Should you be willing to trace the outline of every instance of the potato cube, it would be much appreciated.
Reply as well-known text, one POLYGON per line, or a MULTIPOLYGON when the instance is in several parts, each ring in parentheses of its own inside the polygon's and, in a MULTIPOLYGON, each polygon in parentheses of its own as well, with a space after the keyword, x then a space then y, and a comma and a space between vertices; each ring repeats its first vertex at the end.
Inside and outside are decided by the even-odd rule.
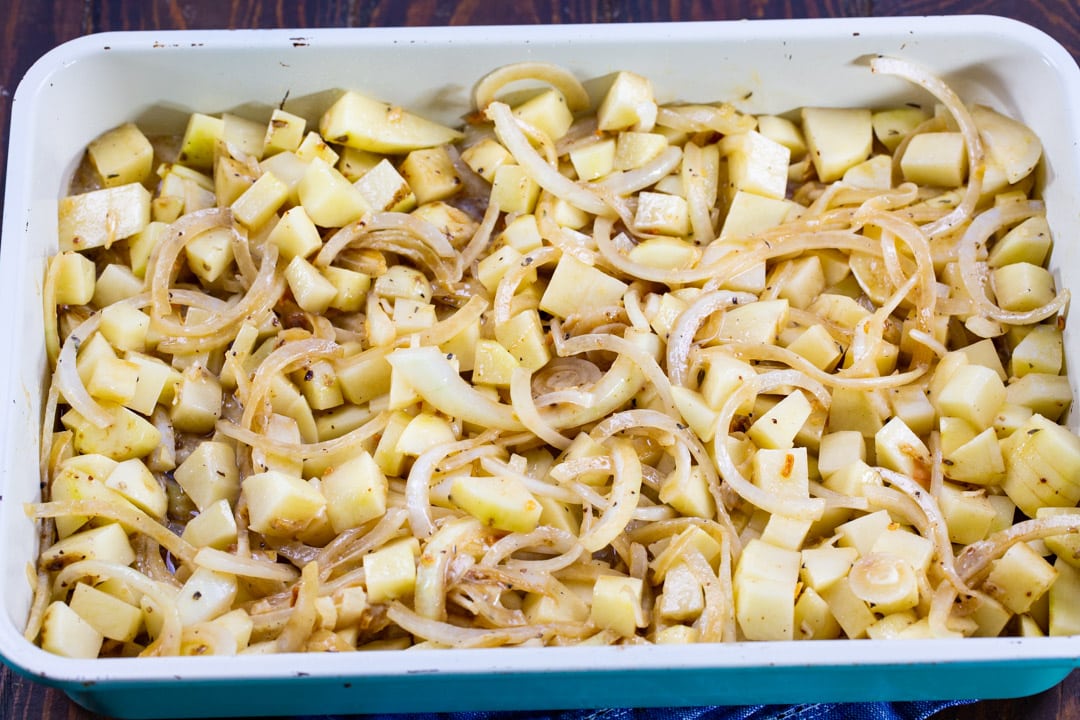
POLYGON ((180 486, 200 511, 205 511, 213 504, 222 499, 235 504, 240 492, 239 473, 234 450, 231 445, 218 441, 202 441, 175 470, 174 477, 180 486))
POLYGON ((374 348, 358 354, 335 361, 336 374, 344 396, 350 402, 357 405, 363 405, 373 398, 389 391, 391 379, 391 366, 386 361, 386 349, 374 348))
POLYGON ((118 463, 105 480, 105 485, 119 493, 136 506, 156 518, 164 518, 168 504, 166 493, 163 487, 140 459, 134 458, 118 463))
MULTIPOLYGON (((497 169, 504 164, 511 164, 515 162, 511 153, 497 141, 491 138, 485 138, 463 150, 461 156, 462 160, 478 175, 489 183, 493 183, 497 169)), ((570 156, 573 158, 573 151, 570 156)))
POLYGON ((737 189, 730 203, 719 236, 720 240, 744 238, 772 228, 784 222, 792 208, 786 200, 771 198, 737 189))
POLYGON ((683 515, 697 517, 710 518, 714 516, 716 508, 715 501, 709 490, 708 483, 704 473, 698 466, 694 466, 684 476, 674 472, 661 484, 658 495, 661 502, 671 505, 683 515))
POLYGON ((889 190, 892 186, 892 161, 889 155, 877 155, 849 168, 843 173, 842 182, 853 187, 866 189, 889 190))
POLYGON ((805 585, 819 593, 823 592, 838 580, 846 576, 860 553, 853 547, 838 547, 825 545, 817 548, 806 548, 801 551, 801 561, 800 578, 805 585))
POLYGON ((413 591, 416 581, 416 559, 419 554, 418 541, 414 538, 406 538, 394 542, 364 556, 362 560, 367 590, 367 601, 372 604, 380 603, 410 595, 413 591))
POLYGON ((795 436, 809 418, 812 410, 811 405, 801 390, 795 390, 754 422, 747 432, 749 437, 759 448, 782 449, 793 447, 795 436))
POLYGON ((231 208, 236 219, 248 228, 254 230, 261 228, 280 207, 289 199, 290 189, 286 183, 279 179, 271 172, 264 172, 259 178, 232 203, 231 208))
POLYGON ((916 135, 910 140, 899 165, 906 180, 921 185, 955 188, 963 184, 967 174, 967 153, 962 135, 958 132, 929 132, 916 135))
POLYGON ((321 478, 321 489, 327 501, 326 507, 329 519, 335 533, 341 533, 348 529, 357 527, 370 520, 382 516, 386 510, 388 487, 386 477, 369 453, 362 452, 358 456, 327 470, 321 478))
POLYGON ((311 313, 318 314, 325 312, 337 295, 338 289, 309 262, 299 255, 291 260, 285 270, 285 276, 294 298, 299 306, 304 310, 311 313))
POLYGON ((267 156, 283 151, 295 151, 303 140, 306 123, 304 118, 285 111, 279 108, 274 108, 263 138, 263 154, 267 156))
POLYGON ((339 155, 326 141, 320 134, 314 131, 309 131, 295 152, 298 158, 309 163, 315 159, 320 159, 330 166, 334 166, 339 161, 339 155))
POLYGON ((984 106, 976 105, 971 112, 972 118, 977 127, 989 158, 1004 171, 1008 183, 1013 184, 1028 176, 1035 168, 1042 154, 1041 143, 1033 131, 1022 123, 984 106))
POLYGON ((194 365, 185 369, 176 388, 171 414, 172 421, 177 430, 201 434, 212 430, 221 414, 222 390, 220 383, 215 375, 199 365, 194 365))
POLYGON ((847 169, 867 159, 872 147, 872 115, 870 110, 859 108, 820 108, 808 107, 801 110, 802 125, 811 159, 821 182, 831 182, 840 178, 847 169))
POLYGON ((541 368, 549 361, 550 355, 539 316, 536 310, 525 310, 515 315, 508 321, 495 328, 496 339, 514 358, 519 365, 531 371, 541 368))
POLYGON ((405 298, 429 303, 432 297, 431 285, 422 272, 404 265, 393 265, 375 279, 374 292, 381 297, 392 298, 405 298))
POLYGON ((1017 262, 996 268, 990 273, 995 295, 1000 306, 1006 310, 1022 312, 1035 309, 1050 302, 1055 296, 1053 276, 1045 268, 1026 262, 1017 262))
POLYGON ((223 498, 212 503, 195 517, 188 521, 182 534, 182 538, 197 548, 208 547, 220 550, 226 550, 237 541, 238 532, 233 511, 227 499, 223 498))
POLYGON ((1018 614, 1028 612, 1034 603, 1041 598, 1054 582, 1060 572, 1023 542, 1012 545, 999 559, 992 562, 990 571, 983 585, 983 590, 1000 602, 1011 611, 1018 614))
POLYGON ((83 250, 110 245, 142 231, 150 223, 150 193, 138 182, 63 197, 59 203, 58 241, 60 251, 83 250))
POLYGON ((747 343, 776 344, 780 329, 786 325, 790 303, 784 299, 753 302, 729 309, 723 314, 717 337, 718 341, 747 343))
POLYGON ((623 131, 618 134, 615 139, 614 170, 630 170, 643 166, 658 157, 669 145, 668 139, 663 134, 646 132, 623 131))
POLYGON ((156 358, 129 350, 125 355, 125 359, 138 367, 138 374, 134 396, 126 403, 128 407, 144 415, 151 415, 158 403, 171 403, 178 385, 182 377, 178 371, 156 358))
POLYGON ((550 594, 534 593, 527 593, 522 604, 522 611, 529 622, 534 623, 569 622, 582 622, 588 619, 590 610, 588 605, 571 590, 553 579, 551 583, 552 587, 550 594))
POLYGON ((250 475, 242 481, 242 490, 247 500, 251 529, 262 534, 277 537, 290 537, 304 531, 326 507, 326 497, 310 483, 300 478, 272 470, 267 472, 250 475))
POLYGON ((746 638, 752 640, 789 640, 794 638, 794 608, 801 558, 798 552, 776 547, 754 538, 745 545, 737 563, 733 576, 736 618, 746 638))
POLYGON ((1027 516, 1034 517, 1041 506, 1071 507, 1080 502, 1080 437, 1040 415, 1034 415, 1001 444, 1006 466, 1006 476, 1002 486, 1006 493, 1027 516))
POLYGON ((97 399, 110 402, 125 404, 134 396, 136 389, 138 366, 122 359, 110 357, 104 357, 96 364, 87 389, 92 396, 97 399))
POLYGON ((560 139, 569 129, 573 122, 573 116, 561 91, 555 88, 549 88, 537 94, 513 108, 513 115, 519 120, 543 132, 553 141, 560 139))
POLYGON ((535 498, 522 482, 513 477, 461 476, 452 480, 450 498, 453 503, 486 525, 511 532, 531 532, 538 524, 542 508, 535 498))
POLYGON ((984 539, 988 534, 992 523, 996 517, 996 512, 983 491, 964 490, 952 483, 947 482, 942 485, 938 500, 952 542, 966 545, 984 539))
POLYGON ((359 189, 352 184, 332 166, 319 158, 315 158, 309 164, 297 187, 297 191, 300 202, 309 217, 318 227, 342 227, 371 212, 371 207, 359 189))
POLYGON ((200 113, 192 113, 188 120, 178 156, 178 162, 197 168, 212 168, 216 145, 224 136, 224 122, 221 118, 217 118, 200 113))
POLYGON ((1046 217, 1039 215, 1027 219, 1009 230, 1006 234, 994 243, 989 252, 986 263, 992 268, 999 268, 1010 264, 1024 262, 1039 266, 1044 264, 1052 246, 1052 236, 1046 217))
POLYGON ((948 380, 937 395, 935 404, 940 414, 965 419, 978 430, 989 427, 1006 399, 1005 387, 997 373, 983 366, 970 364, 955 372, 948 380))
POLYGON ((50 571, 58 571, 71 564, 88 559, 115 563, 126 566, 134 562, 136 557, 126 533, 119 523, 111 523, 84 530, 58 541, 43 551, 39 558, 39 566, 50 571))
POLYGON ((616 140, 612 138, 604 138, 592 143, 575 148, 569 152, 569 158, 579 179, 586 181, 596 180, 609 174, 616 166, 617 149, 616 140))
POLYGON ((851 430, 842 430, 828 433, 822 436, 819 447, 817 467, 822 477, 827 478, 835 472, 848 465, 855 460, 866 461, 866 447, 864 439, 861 433, 851 430))
POLYGON ((775 199, 784 199, 787 185, 787 171, 791 153, 787 147, 754 130, 750 132, 726 136, 720 143, 720 152, 727 157, 729 183, 734 190, 740 190, 775 199))
POLYGON ((647 624, 643 606, 644 586, 641 579, 614 575, 603 575, 597 578, 594 585, 590 619, 596 626, 610 630, 621 636, 628 637, 635 635, 638 627, 643 627, 647 624))
POLYGON ((843 630, 844 634, 850 639, 858 639, 866 636, 868 628, 876 622, 877 618, 864 601, 853 592, 848 577, 843 577, 831 585, 820 594, 828 604, 832 614, 843 630))
POLYGON ((417 198, 409 184, 385 157, 355 182, 370 206, 376 211, 408 212, 416 207, 417 198))
POLYGON ((176 600, 176 607, 185 626, 212 620, 229 611, 238 593, 237 576, 199 567, 192 574, 179 591, 176 600))
POLYGON ((65 413, 61 418, 61 423, 74 433, 74 447, 81 453, 100 453, 118 461, 145 456, 159 444, 161 439, 160 432, 148 421, 119 404, 106 402, 98 404, 113 418, 111 424, 105 428, 98 428, 73 409, 65 413))
POLYGON ((85 659, 96 658, 100 652, 104 637, 100 632, 62 601, 55 601, 47 607, 43 616, 40 639, 41 647, 48 652, 68 658, 85 659))
POLYGON ((878 111, 872 114, 871 122, 874 134, 890 153, 894 151, 907 134, 930 117, 925 111, 917 107, 906 106, 878 111))
POLYGON ((106 188, 131 183, 141 183, 148 179, 152 170, 153 149, 149 141, 137 126, 132 123, 127 123, 105 133, 88 144, 87 153, 106 188))
POLYGON ((1061 330, 1054 325, 1035 325, 1028 334, 1014 348, 1010 358, 1010 373, 1015 377, 1022 377, 1031 372, 1057 375, 1061 371, 1063 364, 1063 343, 1061 330))
POLYGON ((982 485, 998 485, 1005 476, 1005 465, 996 433, 992 427, 985 430, 958 447, 945 454, 943 458, 945 476, 959 482, 982 485))
POLYGON ((915 478, 927 476, 931 460, 930 452, 923 441, 899 417, 894 417, 875 434, 875 454, 878 464, 895 471, 915 478))
POLYGON ((890 527, 892 520, 887 511, 879 510, 856 518, 840 525, 836 529, 839 547, 854 547, 862 557, 870 553, 878 538, 890 527))
POLYGON ((122 642, 133 642, 142 628, 143 615, 140 609, 113 596, 84 583, 80 582, 76 586, 69 603, 71 609, 105 638, 122 642))
POLYGON ((407 185, 415 195, 416 202, 420 204, 447 199, 461 190, 462 182, 445 147, 439 147, 420 149, 410 152, 402 162, 399 168, 402 177, 407 185))
POLYGON ((632 129, 649 133, 655 123, 658 110, 654 97, 651 82, 646 78, 631 72, 624 71, 618 73, 597 111, 598 126, 600 130, 605 131, 632 129))
POLYGON ((1068 376, 1035 372, 1030 372, 1007 385, 1005 405, 1022 406, 1051 420, 1058 420, 1072 401, 1072 393, 1068 376))
POLYGON ((477 343, 474 361, 473 374, 473 382, 479 384, 509 387, 513 371, 518 365, 513 355, 499 343, 493 340, 481 339, 477 343))
POLYGON ((642 233, 652 233, 682 237, 689 234, 689 223, 688 206, 685 199, 676 195, 643 191, 638 196, 638 203, 634 218, 635 229, 642 233))
POLYGON ((594 267, 587 265, 567 252, 560 259, 549 283, 540 301, 540 309, 562 318, 594 308, 605 307, 619 303, 628 286, 623 282, 594 267))
POLYGON ((757 131, 765 137, 785 147, 789 150, 791 160, 799 160, 805 155, 807 150, 805 140, 799 127, 789 119, 777 116, 763 115, 757 118, 758 124, 757 131))
POLYGON ((496 168, 492 184, 491 201, 504 213, 532 213, 539 196, 540 187, 524 170, 520 165, 507 163, 496 168))
POLYGON ((200 234, 185 245, 184 250, 187 263, 192 272, 205 283, 212 283, 219 279, 233 261, 232 238, 232 230, 228 228, 214 228, 200 234))
POLYGON ((276 245, 282 258, 289 261, 296 257, 306 258, 322 247, 322 240, 315 225, 307 214, 303 207, 297 206, 286 211, 277 222, 267 237, 268 241, 276 245))

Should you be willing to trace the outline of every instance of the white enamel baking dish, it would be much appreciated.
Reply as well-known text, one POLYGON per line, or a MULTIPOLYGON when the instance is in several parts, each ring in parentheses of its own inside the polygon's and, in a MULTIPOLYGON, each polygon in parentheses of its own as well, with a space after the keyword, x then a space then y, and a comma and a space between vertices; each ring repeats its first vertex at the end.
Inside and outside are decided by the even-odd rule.
MULTIPOLYGON (((45 368, 40 297, 44 260, 55 249, 56 206, 82 149, 96 135, 131 118, 160 129, 177 128, 189 111, 268 110, 286 99, 285 108, 314 117, 331 88, 355 88, 452 124, 467 110, 471 83, 497 65, 528 59, 556 62, 589 79, 627 68, 652 78, 662 100, 731 100, 750 112, 782 112, 804 105, 877 105, 928 98, 898 80, 872 76, 862 58, 874 52, 917 60, 944 75, 963 96, 1019 116, 1042 136, 1046 152, 1044 196, 1057 241, 1053 261, 1058 284, 1080 289, 1080 72, 1073 58, 1047 36, 1020 23, 992 17, 962 17, 739 22, 639 25, 117 33, 85 37, 55 49, 33 66, 15 93, 0 263, 0 334, 10 349, 0 357, 0 570, 3 578, 0 653, 15 670, 61 688, 83 705, 109 716, 204 716, 520 708, 553 708, 1019 696, 1049 688, 1080 663, 1080 638, 998 639, 947 641, 842 641, 651 647, 405 651, 374 654, 224 658, 70 660, 48 655, 20 636, 32 597, 25 570, 36 554, 36 534, 22 507, 38 498, 37 452, 45 368)), ((1070 327, 1066 341, 1074 392, 1080 375, 1080 334, 1070 327)), ((1074 406, 1069 423, 1080 426, 1080 414, 1074 406)))

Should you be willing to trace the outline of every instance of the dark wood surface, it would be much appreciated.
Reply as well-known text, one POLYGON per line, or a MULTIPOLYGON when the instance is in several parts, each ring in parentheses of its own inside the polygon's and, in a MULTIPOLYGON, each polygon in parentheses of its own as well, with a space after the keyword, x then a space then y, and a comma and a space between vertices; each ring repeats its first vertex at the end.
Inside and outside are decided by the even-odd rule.
MULTIPOLYGON (((21 76, 38 57, 60 43, 88 33, 119 30, 296 27, 341 27, 670 21, 798 17, 850 17, 978 13, 1010 16, 1041 28, 1065 46, 1075 58, 1080 58, 1080 4, 1075 0, 714 0, 453 0, 29 0, 1 0, 0 5, 0 167, 5 167, 12 94, 21 76)), ((939 712, 937 720, 1080 720, 1080 670, 1056 687, 1035 697, 1004 701, 987 701, 939 712)), ((89 720, 100 717, 72 704, 61 692, 22 679, 4 667, 0 676, 0 717, 4 720, 89 720)))

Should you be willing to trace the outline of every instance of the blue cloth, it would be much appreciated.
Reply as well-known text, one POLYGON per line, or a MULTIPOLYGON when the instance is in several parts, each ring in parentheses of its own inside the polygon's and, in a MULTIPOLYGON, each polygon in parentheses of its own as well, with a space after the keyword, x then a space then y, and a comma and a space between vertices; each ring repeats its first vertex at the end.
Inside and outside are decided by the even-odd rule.
POLYGON ((344 720, 349 717, 367 720, 927 720, 941 710, 971 701, 940 701, 857 703, 815 703, 791 705, 763 705, 712 707, 633 709, 607 709, 545 712, 539 711, 496 711, 449 713, 388 714, 360 716, 327 716, 300 718, 296 720, 344 720))

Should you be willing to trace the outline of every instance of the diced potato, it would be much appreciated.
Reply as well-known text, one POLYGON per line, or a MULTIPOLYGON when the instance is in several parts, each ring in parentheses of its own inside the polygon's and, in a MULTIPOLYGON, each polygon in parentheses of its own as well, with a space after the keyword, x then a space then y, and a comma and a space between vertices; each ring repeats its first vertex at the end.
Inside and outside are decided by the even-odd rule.
POLYGON ((890 527, 892 520, 887 511, 881 510, 859 516, 835 528, 839 547, 852 547, 858 550, 860 556, 868 555, 881 535, 890 527))
POLYGON ((240 485, 239 472, 233 447, 225 442, 215 441, 202 441, 175 470, 174 478, 199 510, 204 511, 219 500, 235 503, 240 493, 240 485))
POLYGON ((606 138, 593 143, 573 149, 568 153, 570 160, 579 179, 586 181, 598 179, 612 172, 616 167, 617 148, 616 139, 606 138))
POLYGON ((328 280, 334 287, 336 291, 329 307, 346 312, 357 312, 362 308, 368 291, 371 285, 371 277, 365 273, 333 266, 327 266, 321 271, 324 278, 328 280))
POLYGON ((416 583, 416 559, 419 554, 418 541, 414 538, 406 538, 386 545, 364 556, 363 561, 367 591, 367 599, 369 603, 381 603, 411 594, 416 583))
POLYGON ((189 625, 213 620, 229 611, 238 594, 238 585, 236 576, 199 567, 192 574, 179 591, 176 601, 177 610, 184 625, 189 625))
POLYGON ((821 593, 822 597, 828 604, 831 612, 843 630, 845 636, 850 639, 857 639, 865 636, 869 627, 875 623, 877 619, 864 600, 856 595, 852 589, 848 578, 844 576, 821 593))
POLYGON ((929 117, 927 113, 919 107, 908 107, 891 108, 873 113, 871 120, 874 134, 890 153, 894 151, 903 139, 908 134, 929 117))
POLYGON ((597 111, 598 128, 604 131, 632 129, 644 132, 650 131, 655 123, 658 110, 654 97, 651 82, 646 78, 631 72, 624 71, 618 73, 597 111))
POLYGON ((780 329, 786 325, 790 303, 785 299, 761 301, 738 306, 727 310, 722 317, 717 339, 721 341, 765 344, 769 345, 776 344, 780 329))
POLYGON ((282 258, 288 262, 296 257, 307 257, 322 247, 322 240, 314 223, 307 214, 303 207, 297 206, 286 211, 277 222, 267 237, 268 241, 276 245, 282 258))
POLYGON ((752 640, 791 640, 794 636, 794 620, 795 592, 801 565, 800 553, 794 551, 778 548, 755 538, 745 545, 737 563, 733 576, 736 618, 746 638, 752 640))
POLYGON ((263 123, 254 121, 231 113, 223 113, 222 118, 222 140, 230 148, 252 157, 257 160, 263 156, 266 127, 263 123))
POLYGON ((610 630, 621 636, 628 637, 635 635, 638 627, 643 627, 647 624, 643 605, 644 585, 641 579, 614 575, 602 575, 596 579, 593 591, 593 598, 590 615, 590 619, 596 626, 610 630))
POLYGON ((509 387, 513 371, 518 365, 513 355, 499 343, 493 340, 481 339, 477 343, 474 361, 473 374, 473 382, 479 384, 509 387))
POLYGON ((101 135, 88 145, 87 153, 105 187, 113 187, 130 183, 141 183, 148 179, 152 171, 153 149, 149 141, 138 127, 132 123, 127 123, 101 135))
POLYGON ((643 191, 638 194, 638 203, 634 218, 634 224, 637 231, 643 233, 652 233, 684 237, 689 234, 690 227, 687 201, 680 196, 643 191))
POLYGON ((105 480, 105 485, 119 493, 142 510, 157 518, 164 518, 168 503, 164 487, 157 480, 141 460, 134 458, 118 463, 105 480))
POLYGON ((59 541, 42 551, 39 561, 39 566, 50 571, 58 571, 73 563, 89 559, 115 563, 126 566, 134 562, 136 555, 124 530, 119 523, 111 523, 81 531, 59 541))
POLYGON ((842 180, 844 184, 859 188, 885 190, 892 188, 892 159, 886 155, 877 155, 849 168, 844 173, 842 180))
POLYGON ((1039 266, 1044 264, 1052 246, 1052 235, 1046 218, 1041 215, 1029 218, 1012 228, 990 248, 987 263, 992 269, 1011 264, 1024 262, 1039 266))
POLYGON ((801 109, 802 129, 805 135, 810 157, 821 182, 831 182, 840 178, 847 169, 869 158, 872 145, 872 115, 869 109, 855 108, 819 108, 810 107, 801 109))
POLYGON ((791 160, 800 160, 805 155, 807 150, 805 140, 801 131, 797 125, 787 118, 769 115, 758 116, 758 132, 767 138, 786 147, 789 151, 791 160))
POLYGON ((540 193, 540 187, 524 170, 519 164, 504 164, 496 168, 492 184, 491 202, 495 203, 500 210, 506 213, 532 213, 540 193))
POLYGON ((982 490, 965 490, 951 483, 947 482, 942 484, 938 500, 948 531, 949 537, 953 542, 965 545, 985 539, 996 516, 996 511, 982 490))
POLYGON ((392 298, 403 298, 426 302, 430 301, 432 297, 432 286, 423 273, 413 268, 403 265, 393 265, 375 279, 374 292, 381 297, 392 298))
POLYGON ((272 112, 263 140, 263 154, 268 156, 283 151, 296 151, 303 139, 307 121, 302 117, 285 111, 276 107, 272 112))
POLYGON ((234 259, 232 247, 232 228, 214 228, 200 234, 185 245, 184 251, 188 266, 194 274, 200 278, 204 283, 212 283, 219 279, 234 259))
POLYGON ((540 309, 562 318, 594 308, 603 307, 619 303, 628 286, 623 282, 594 267, 587 265, 569 253, 565 253, 560 259, 544 293, 540 302, 540 309))
POLYGON ((930 452, 923 441, 898 417, 894 417, 875 434, 875 454, 878 464, 911 477, 928 477, 931 460, 930 452))
POLYGON ((285 276, 294 298, 299 306, 306 311, 315 314, 320 314, 326 311, 337 295, 338 291, 337 287, 309 262, 298 254, 289 263, 285 270, 285 276))
POLYGON ((792 208, 787 201, 738 190, 734 195, 729 205, 719 236, 721 240, 742 238, 756 234, 777 226, 786 219, 792 208))
POLYGON ((221 118, 217 118, 200 113, 192 113, 189 117, 178 156, 178 162, 197 168, 212 168, 215 150, 218 142, 224 137, 224 122, 221 118))
POLYGON ((391 380, 391 366, 386 361, 386 349, 374 348, 353 356, 335 361, 335 369, 344 397, 350 402, 357 405, 363 405, 373 398, 388 392, 391 380))
POLYGON ((151 415, 158 403, 171 403, 178 385, 182 377, 178 371, 156 358, 129 350, 125 355, 125 359, 138 367, 138 375, 134 396, 127 402, 127 406, 144 415, 151 415))
POLYGON ((859 555, 858 549, 851 547, 838 547, 825 545, 817 548, 806 548, 801 551, 801 561, 800 578, 805 585, 819 593, 824 591, 838 580, 846 576, 859 555))
POLYGON ((747 432, 748 436, 760 448, 774 448, 783 449, 793 447, 794 439, 799 430, 809 418, 812 410, 811 405, 801 390, 795 390, 754 422, 747 432))
POLYGON ((408 212, 416 207, 417 197, 406 180, 387 159, 384 158, 355 182, 370 206, 377 211, 408 212))
POLYGON ((176 388, 171 414, 172 421, 177 430, 202 434, 211 431, 221 414, 222 394, 221 384, 215 375, 199 365, 194 365, 184 370, 176 388))
MULTIPOLYGON (((483 178, 489 183, 493 183, 497 169, 504 164, 515 164, 512 154, 498 142, 491 138, 485 138, 463 150, 461 156, 462 160, 478 175, 483 178)), ((573 158, 573 151, 570 156, 573 158)))
POLYGON ((316 131, 309 131, 296 151, 297 157, 303 161, 309 163, 316 158, 323 161, 328 165, 333 166, 339 161, 339 155, 316 131))
POLYGON ((993 561, 990 572, 983 584, 983 590, 1000 602, 1011 611, 1017 614, 1027 612, 1038 599, 1049 589, 1058 575, 1058 571, 1043 558, 1036 553, 1026 543, 1017 543, 1012 546, 997 560, 993 561))
POLYGON ((534 371, 544 366, 550 360, 550 354, 537 310, 525 310, 515 315, 508 321, 495 328, 496 339, 514 358, 517 363, 530 371, 534 371))
POLYGON ((98 657, 104 638, 102 634, 62 601, 57 600, 50 604, 43 615, 40 640, 42 649, 59 656, 80 659, 89 659, 98 657))
POLYGON ((756 131, 751 131, 746 133, 726 136, 720 143, 720 153, 727 156, 729 181, 733 189, 740 190, 771 198, 782 200, 785 196, 787 185, 787 168, 790 161, 791 151, 785 146, 756 131))
POLYGON ((651 237, 639 243, 632 248, 629 254, 630 259, 634 262, 655 268, 677 270, 691 267, 699 260, 701 252, 693 243, 679 237, 651 237))
POLYGON ((1010 357, 1010 373, 1015 377, 1021 377, 1032 372, 1056 375, 1061 371, 1063 364, 1063 342, 1061 330, 1056 325, 1035 325, 1013 350, 1010 357))
POLYGON ((513 113, 516 118, 543 132, 553 141, 560 139, 569 129, 573 122, 573 116, 561 91, 555 88, 549 88, 535 95, 529 99, 513 108, 513 113))
POLYGON ((488 526, 512 532, 531 532, 538 524, 542 508, 524 484, 512 477, 462 476, 454 479, 451 486, 451 501, 488 526))
POLYGON ((103 246, 107 247, 120 240, 133 236, 146 228, 150 221, 150 194, 140 183, 131 183, 75 195, 64 196, 59 202, 58 214, 59 218, 58 235, 60 251, 80 251, 103 246))
POLYGON ((1006 310, 1022 312, 1038 308, 1050 302, 1055 296, 1053 276, 1045 268, 1026 262, 1016 262, 996 268, 990 273, 995 295, 1000 306, 1006 310))
POLYGON ((967 154, 963 137, 960 132, 928 132, 918 134, 911 139, 900 162, 901 170, 906 180, 917 184, 941 187, 958 187, 964 183, 967 173, 967 154))
POLYGON ((326 112, 320 120, 319 129, 322 136, 331 142, 373 152, 396 154, 445 144, 462 138, 460 132, 433 122, 402 109, 351 91, 343 94, 326 112))
MULTIPOLYGON (((407 186, 415 195, 416 202, 422 204, 447 199, 461 190, 462 182, 455 169, 453 163, 445 146, 421 149, 410 152, 402 162, 399 168, 402 177, 407 186)), ((363 177, 358 183, 363 191, 363 177)), ((394 194, 401 194, 399 187, 394 194)))
POLYGON ((182 538, 196 547, 209 547, 220 550, 226 550, 237 541, 238 531, 233 511, 227 499, 223 498, 212 503, 195 517, 188 521, 182 534, 182 538))
POLYGON ((1063 563, 1060 559, 1053 565, 1058 574, 1049 591, 1049 636, 1074 636, 1080 634, 1080 605, 1077 600, 1080 596, 1080 571, 1074 566, 1063 563))
POLYGON ((104 401, 125 404, 135 395, 138 373, 138 366, 125 360, 111 357, 105 357, 96 363, 92 376, 87 386, 88 391, 94 398, 104 401))
POLYGON ((305 480, 276 471, 252 474, 242 481, 242 490, 247 500, 251 529, 262 534, 277 537, 290 537, 305 530, 326 507, 326 499, 321 492, 305 480))
POLYGON ((1042 416, 1057 421, 1072 402, 1072 390, 1067 376, 1036 372, 1030 372, 1007 385, 1005 405, 1023 406, 1042 416))
POLYGON ((384 514, 386 509, 388 487, 385 475, 368 452, 363 452, 356 457, 329 469, 323 474, 321 488, 327 502, 326 509, 335 533, 340 533, 384 514))
POLYGON ((697 466, 693 466, 686 475, 682 476, 677 473, 672 473, 660 487, 658 496, 661 502, 671 505, 682 514, 697 517, 710 518, 714 516, 716 509, 715 501, 709 490, 708 482, 703 471, 697 466))
POLYGON ((725 352, 712 352, 707 355, 704 378, 701 382, 699 390, 705 400, 712 408, 719 410, 731 395, 745 382, 756 374, 754 368, 747 362, 740 360, 725 352))
POLYGON ((1040 507, 1073 507, 1080 501, 1080 437, 1036 413, 1001 444, 1007 473, 1001 486, 1020 510, 1030 517, 1034 517, 1040 507))
POLYGON ((113 596, 84 583, 80 582, 76 586, 69 603, 71 609, 105 638, 122 642, 133 642, 142 628, 143 615, 140 609, 113 596))
POLYGON ((553 591, 549 594, 535 593, 527 593, 522 605, 522 611, 529 622, 536 623, 567 622, 582 622, 588 619, 590 610, 589 606, 572 591, 554 579, 551 583, 553 591))
POLYGON ((118 461, 145 456, 160 443, 161 434, 152 424, 122 405, 106 402, 98 404, 112 417, 112 423, 105 428, 98 428, 73 409, 65 413, 61 418, 61 423, 74 433, 74 447, 81 453, 100 453, 118 461))
POLYGON ((304 175, 297 186, 297 191, 300 202, 309 217, 318 227, 342 227, 371 212, 371 208, 361 191, 347 180, 339 171, 318 157, 310 162, 304 175))

